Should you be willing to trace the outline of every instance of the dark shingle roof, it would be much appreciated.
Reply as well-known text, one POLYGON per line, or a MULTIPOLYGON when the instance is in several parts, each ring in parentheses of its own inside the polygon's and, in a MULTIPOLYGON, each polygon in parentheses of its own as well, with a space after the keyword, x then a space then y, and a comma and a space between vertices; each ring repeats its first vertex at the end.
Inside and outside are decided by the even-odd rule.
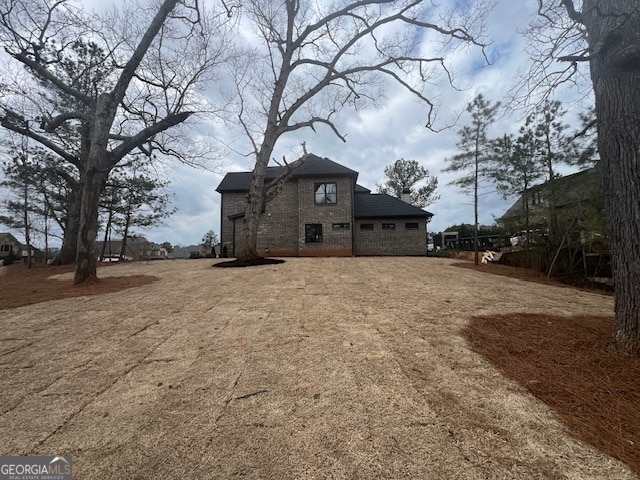
MULTIPOLYGON (((252 172, 231 172, 226 174, 216 189, 216 191, 221 193, 225 192, 226 193, 248 191, 252 175, 252 172)), ((269 180, 275 178, 278 171, 281 171, 281 167, 268 167, 268 168, 265 180, 269 180)))
POLYGON ((404 202, 399 199, 386 194, 356 194, 354 197, 354 216, 356 219, 379 218, 395 217, 406 218, 424 218, 433 216, 433 214, 417 207, 404 202))
MULTIPOLYGON (((358 172, 357 172, 326 158, 321 158, 315 155, 311 154, 303 164, 294 171, 292 178, 311 177, 344 176, 350 176, 357 180, 358 172)), ((231 172, 226 175, 216 189, 217 192, 237 192, 248 191, 251 178, 253 172, 231 172)), ((279 174, 283 172, 284 167, 277 166, 273 167, 268 167, 265 179, 270 180, 276 178, 279 174)))
POLYGON ((355 180, 358 176, 358 172, 354 171, 327 158, 321 158, 315 155, 311 154, 303 164, 295 170, 293 177, 305 177, 328 176, 353 176, 355 180))

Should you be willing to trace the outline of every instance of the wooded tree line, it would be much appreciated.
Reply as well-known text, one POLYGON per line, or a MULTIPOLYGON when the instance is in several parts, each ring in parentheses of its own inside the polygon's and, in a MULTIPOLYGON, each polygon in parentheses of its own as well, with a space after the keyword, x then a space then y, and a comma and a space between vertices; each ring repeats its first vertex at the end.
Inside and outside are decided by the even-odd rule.
MULTIPOLYGON (((461 152, 448 159, 449 166, 444 170, 462 175, 451 182, 473 197, 475 261, 478 265, 479 194, 495 188, 505 198, 520 196, 523 215, 520 222, 508 226, 513 230, 523 230, 527 239, 532 233, 530 210, 532 200, 528 190, 535 185, 545 182, 544 200, 547 216, 544 226, 546 236, 551 245, 557 246, 567 226, 561 226, 557 207, 562 194, 555 185, 560 176, 559 169, 563 166, 586 168, 594 166, 598 160, 594 143, 595 139, 594 117, 593 110, 581 114, 582 125, 571 130, 564 118, 567 112, 559 101, 546 100, 527 116, 517 134, 507 133, 493 137, 489 134, 501 104, 487 100, 480 93, 467 106, 467 111, 470 115, 470 122, 459 131, 460 139, 456 145, 461 152)), ((535 228, 541 227, 538 220, 535 228)))
MULTIPOLYGON (((158 4, 142 2, 128 4, 129 12, 112 11, 104 17, 87 14, 70 1, 0 0, 0 43, 14 64, 3 77, 0 122, 5 129, 35 141, 77 170, 81 186, 77 237, 75 283, 96 277, 96 248, 100 199, 112 171, 132 152, 169 155, 193 162, 186 145, 177 143, 181 125, 197 113, 215 110, 207 107, 202 85, 215 79, 216 66, 225 63, 235 90, 224 115, 246 133, 247 151, 255 160, 238 252, 245 259, 256 258, 257 227, 265 202, 277 194, 295 166, 304 161, 306 151, 302 150, 279 178, 265 183, 265 172, 278 143, 291 134, 325 127, 347 141, 336 118, 343 108, 364 108, 375 104, 390 82, 404 88, 425 106, 425 125, 433 129, 437 91, 447 83, 433 86, 438 76, 456 84, 448 59, 460 48, 475 50, 479 59, 486 60, 482 20, 487 8, 479 2, 459 2, 449 11, 420 0, 362 0, 338 4, 297 0, 240 0, 233 2, 202 2, 186 0, 164 0, 158 4), (430 37, 430 51, 416 49, 416 38, 430 37), (235 34, 251 31, 252 39, 235 34), (230 32, 240 41, 233 45, 230 32)), ((587 64, 594 94, 599 156, 602 160, 616 289, 615 349, 630 353, 640 353, 640 251, 635 246, 640 235, 640 190, 640 146, 639 42, 640 16, 636 0, 585 0, 580 2, 539 0, 539 23, 530 30, 549 47, 539 49, 525 89, 530 95, 572 80, 587 64)))
POLYGON ((163 158, 174 157, 185 163, 201 164, 202 151, 196 150, 197 142, 187 142, 180 125, 197 111, 205 113, 209 110, 199 90, 224 52, 224 31, 216 28, 227 21, 226 9, 207 10, 196 2, 165 1, 161 5, 136 2, 125 4, 121 10, 112 10, 100 16, 82 10, 77 3, 65 0, 59 2, 3 0, 0 4, 0 41, 7 55, 14 61, 3 77, 0 123, 6 130, 44 148, 56 162, 64 163, 66 174, 72 172, 78 188, 71 188, 62 246, 65 262, 73 255, 76 266, 75 283, 95 278, 98 253, 96 245, 101 205, 115 205, 114 186, 125 165, 143 158, 155 162, 163 158))
MULTIPOLYGON (((12 158, 3 162, 2 167, 5 178, 0 184, 4 199, 0 207, 0 223, 23 233, 26 245, 33 245, 36 236, 44 246, 45 259, 55 264, 67 264, 75 261, 75 238, 79 214, 77 205, 81 194, 81 185, 76 171, 54 156, 38 147, 32 149, 20 148, 13 150, 12 158), (63 248, 58 251, 55 257, 49 258, 49 246, 52 240, 62 242, 63 248)), ((100 251, 100 259, 104 258, 106 245, 114 231, 121 240, 121 249, 116 253, 124 259, 127 241, 134 228, 142 228, 158 224, 175 212, 170 206, 170 197, 167 191, 168 182, 161 180, 145 159, 137 159, 115 168, 102 190, 99 211, 101 229, 103 233, 103 247, 100 251)), ((29 249, 28 265, 31 266, 31 249, 29 249)))

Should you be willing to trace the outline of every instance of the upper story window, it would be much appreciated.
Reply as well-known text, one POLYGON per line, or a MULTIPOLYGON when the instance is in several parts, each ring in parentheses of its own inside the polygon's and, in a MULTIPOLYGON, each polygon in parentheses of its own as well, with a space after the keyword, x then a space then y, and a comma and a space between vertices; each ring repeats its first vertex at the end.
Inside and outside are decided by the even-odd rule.
POLYGON ((532 195, 532 204, 535 205, 539 205, 543 204, 544 200, 543 196, 541 191, 534 191, 532 195))
POLYGON ((337 204, 337 183, 318 183, 314 185, 315 197, 315 204, 337 204))
POLYGON ((409 222, 405 223, 405 229, 419 229, 419 223, 415 222, 409 222))

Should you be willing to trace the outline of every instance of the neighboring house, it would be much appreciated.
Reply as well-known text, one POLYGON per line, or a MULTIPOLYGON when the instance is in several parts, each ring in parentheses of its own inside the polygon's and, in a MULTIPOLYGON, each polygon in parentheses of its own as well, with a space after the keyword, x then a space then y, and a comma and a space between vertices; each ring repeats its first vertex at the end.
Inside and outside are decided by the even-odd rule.
MULTIPOLYGON (((258 236, 258 252, 271 256, 341 256, 364 255, 427 255, 426 225, 433 214, 386 194, 373 194, 367 189, 357 184, 357 172, 326 158, 310 155, 304 163, 295 170, 278 195, 266 205, 260 221, 258 236)), ((251 172, 234 172, 226 175, 216 189, 222 196, 221 207, 221 245, 226 247, 230 256, 234 256, 241 232, 251 172)), ((283 172, 283 167, 268 167, 267 182, 283 172)))
MULTIPOLYGON (((145 237, 135 235, 127 238, 125 249, 124 260, 135 261, 161 259, 167 258, 167 252, 165 248, 146 239, 145 237)), ((119 259, 122 246, 122 240, 112 240, 107 242, 104 255, 106 260, 112 260, 119 259)), ((97 242, 98 254, 102 253, 104 242, 97 242)))
MULTIPOLYGON (((569 231, 580 233, 576 239, 581 243, 593 240, 595 236, 603 236, 606 229, 606 219, 604 213, 604 197, 602 185, 602 170, 597 164, 595 167, 555 179, 553 186, 555 193, 555 214, 559 222, 558 233, 563 235, 569 231)), ((552 200, 550 181, 530 188, 520 196, 501 218, 505 225, 514 233, 525 228, 525 199, 528 203, 529 215, 529 227, 531 232, 546 232, 550 225, 550 219, 552 200)), ((521 236, 527 232, 519 232, 521 236)))
POLYGON ((202 245, 191 245, 186 247, 175 246, 173 252, 169 256, 170 258, 179 259, 185 259, 192 258, 193 255, 202 255, 202 245))
MULTIPOLYGON (((9 256, 10 252, 13 252, 14 258, 19 259, 24 263, 28 263, 28 247, 20 242, 10 233, 0 233, 0 261, 2 261, 9 256)), ((32 263, 45 263, 45 254, 35 247, 31 246, 32 263)))
MULTIPOLYGON (((206 257, 211 255, 211 249, 207 249, 202 245, 189 245, 191 246, 182 247, 178 246, 174 247, 173 252, 168 255, 169 258, 178 259, 187 259, 201 257, 206 257)), ((219 256, 220 254, 220 245, 216 244, 214 247, 216 255, 219 256)))

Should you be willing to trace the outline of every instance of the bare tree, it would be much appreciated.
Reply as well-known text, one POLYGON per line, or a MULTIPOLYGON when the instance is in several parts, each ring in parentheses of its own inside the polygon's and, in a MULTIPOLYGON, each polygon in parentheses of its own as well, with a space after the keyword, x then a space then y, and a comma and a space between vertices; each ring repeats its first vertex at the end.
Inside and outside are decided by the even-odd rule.
POLYGON ((121 15, 114 10, 107 19, 86 15, 67 0, 52 2, 41 0, 2 0, 0 4, 0 42, 14 63, 22 65, 31 76, 33 82, 13 81, 1 105, 0 120, 3 127, 32 139, 78 168, 81 189, 76 259, 75 284, 96 278, 98 216, 99 198, 110 171, 128 155, 139 154, 150 156, 157 154, 180 156, 174 141, 177 135, 167 133, 203 109, 197 87, 209 76, 224 50, 215 18, 226 19, 226 12, 206 16, 197 0, 164 0, 160 3, 140 4, 121 15), (28 98, 36 85, 44 93, 31 103, 31 108, 16 110, 14 98, 28 98))
POLYGON ((534 86, 551 86, 576 81, 576 75, 587 70, 581 66, 588 66, 595 102, 598 137, 598 149, 603 169, 606 211, 608 216, 615 291, 615 318, 611 344, 617 352, 640 355, 640 250, 637 245, 640 234, 640 112, 640 7, 637 0, 584 0, 580 2, 565 0, 558 2, 539 0, 541 31, 552 42, 546 50, 541 50, 531 76, 534 86))
POLYGON ((362 0, 337 3, 300 0, 247 0, 243 5, 243 17, 250 25, 245 29, 256 36, 245 40, 252 46, 245 60, 236 66, 235 77, 239 102, 238 121, 251 143, 251 154, 255 160, 237 257, 245 261, 257 258, 257 235, 260 218, 265 202, 274 195, 292 168, 286 169, 284 176, 265 184, 265 174, 277 143, 284 135, 304 129, 329 128, 340 140, 347 140, 336 121, 336 114, 344 107, 363 108, 380 100, 387 83, 397 83, 426 105, 426 123, 430 128, 436 107, 424 90, 434 79, 435 72, 444 72, 449 81, 453 82, 453 73, 446 63, 446 57, 460 46, 475 46, 484 54, 483 45, 474 35, 480 34, 482 14, 484 5, 474 2, 464 11, 445 11, 423 0, 362 0), (425 52, 420 40, 427 37, 433 51, 425 52))

